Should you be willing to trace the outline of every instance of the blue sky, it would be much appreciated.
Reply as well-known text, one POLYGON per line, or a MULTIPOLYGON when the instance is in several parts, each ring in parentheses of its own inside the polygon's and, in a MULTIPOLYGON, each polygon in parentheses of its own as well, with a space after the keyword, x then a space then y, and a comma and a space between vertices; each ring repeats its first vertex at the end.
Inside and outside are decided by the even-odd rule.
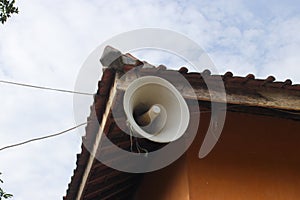
MULTIPOLYGON (((113 1, 55 0, 36 0, 28 1, 21 0, 17 1, 20 13, 14 16, 4 25, 0 29, 0 79, 73 90, 77 75, 81 66, 91 51, 106 40, 117 34, 135 29, 149 27, 169 29, 185 35, 198 43, 208 54, 221 74, 230 70, 236 75, 245 76, 249 73, 253 73, 259 78, 265 78, 270 75, 274 75, 280 81, 290 78, 295 83, 300 83, 300 3, 296 1, 185 1, 125 1, 117 0, 113 1)), ((80 133, 73 131, 65 135, 59 137, 22 146, 0 152, 0 170, 5 183, 3 187, 10 192, 19 200, 60 199, 64 195, 75 165, 76 155, 80 150, 80 133)), ((28 139, 57 132, 74 126, 72 95, 68 94, 22 88, 0 84, 0 91, 0 147, 28 139)), ((142 59, 157 64, 163 61, 161 53, 143 53, 142 59)))

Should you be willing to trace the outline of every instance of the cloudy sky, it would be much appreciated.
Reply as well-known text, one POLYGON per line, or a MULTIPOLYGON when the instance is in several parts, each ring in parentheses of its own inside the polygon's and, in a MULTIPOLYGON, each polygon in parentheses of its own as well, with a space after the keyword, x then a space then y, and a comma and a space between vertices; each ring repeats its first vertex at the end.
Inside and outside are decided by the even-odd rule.
MULTIPOLYGON (((295 83, 300 83, 300 9, 300 3, 291 0, 281 1, 240 1, 236 0, 226 1, 156 1, 140 0, 126 1, 116 0, 112 1, 90 0, 33 0, 29 1, 18 0, 17 5, 20 11, 19 15, 15 15, 4 25, 0 25, 0 80, 6 80, 51 87, 73 90, 77 75, 83 63, 90 53, 100 44, 113 36, 123 32, 146 27, 161 28, 175 31, 185 35, 199 44, 208 54, 220 73, 231 71, 236 75, 245 76, 251 72, 259 78, 265 78, 270 75, 274 75, 277 80, 283 81, 288 78, 295 83)), ((14 148, 0 151, 0 170, 5 183, 1 185, 7 191, 13 193, 16 199, 20 200, 61 199, 66 190, 75 166, 76 154, 80 152, 80 144, 81 140, 77 131, 73 131, 64 135, 14 148)), ((69 94, 18 87, 0 83, 0 147, 32 138, 46 135, 64 130, 75 125, 73 114, 73 95, 69 94)), ((162 61, 152 53, 137 54, 144 60, 158 64, 162 61)))

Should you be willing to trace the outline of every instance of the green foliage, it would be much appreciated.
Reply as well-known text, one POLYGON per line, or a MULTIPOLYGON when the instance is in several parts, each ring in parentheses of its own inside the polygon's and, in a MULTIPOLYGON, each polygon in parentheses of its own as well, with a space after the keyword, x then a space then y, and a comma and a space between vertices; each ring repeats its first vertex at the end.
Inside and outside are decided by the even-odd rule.
POLYGON ((12 14, 20 12, 18 11, 18 7, 13 6, 15 5, 15 0, 9 1, 11 0, 0 0, 0 21, 3 25, 11 15, 12 14))
MULTIPOLYGON (((9 194, 3 191, 3 190, 0 186, 0 200, 5 199, 7 199, 13 197, 13 195, 11 194, 9 194)), ((3 181, 4 180, 0 179, 0 183, 3 183, 3 181)), ((0 171, 0 176, 2 174, 0 171)))

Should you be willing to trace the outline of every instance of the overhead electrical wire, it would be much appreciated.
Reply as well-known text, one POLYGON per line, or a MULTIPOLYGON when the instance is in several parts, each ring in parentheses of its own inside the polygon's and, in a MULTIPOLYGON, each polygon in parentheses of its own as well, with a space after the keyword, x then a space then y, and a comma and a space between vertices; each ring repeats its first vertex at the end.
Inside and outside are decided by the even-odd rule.
POLYGON ((36 138, 30 139, 25 141, 10 145, 5 146, 0 148, 0 151, 4 151, 3 150, 19 146, 29 143, 36 141, 43 140, 49 138, 58 136, 63 134, 80 127, 87 124, 87 122, 85 122, 73 127, 60 132, 49 135, 36 138))
MULTIPOLYGON (((38 89, 55 91, 60 92, 76 94, 93 96, 95 94, 90 93, 74 91, 62 89, 53 88, 47 87, 39 86, 28 84, 21 83, 10 81, 0 80, 0 83, 15 85, 24 87, 28 87, 38 89)), ((0 151, 11 148, 19 146, 36 141, 42 140, 58 136, 63 134, 80 127, 87 124, 87 122, 85 122, 73 127, 63 131, 49 135, 31 139, 25 141, 10 145, 5 146, 0 148, 0 151)))
POLYGON ((28 84, 21 83, 15 82, 10 81, 0 80, 0 83, 15 85, 26 87, 29 87, 38 89, 49 90, 61 92, 68 93, 78 94, 85 95, 95 95, 91 93, 90 93, 74 91, 62 89, 53 88, 47 87, 39 86, 28 84))

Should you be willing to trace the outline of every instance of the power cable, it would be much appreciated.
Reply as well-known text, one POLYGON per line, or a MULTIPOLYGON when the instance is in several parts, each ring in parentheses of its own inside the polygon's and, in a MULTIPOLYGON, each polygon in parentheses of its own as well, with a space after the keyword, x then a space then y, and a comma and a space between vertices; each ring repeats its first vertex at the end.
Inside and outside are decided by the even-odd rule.
POLYGON ((83 92, 74 91, 62 89, 53 88, 40 86, 33 85, 21 83, 15 82, 10 81, 0 80, 0 83, 3 83, 8 84, 21 86, 25 87, 29 87, 38 89, 49 90, 61 92, 77 94, 86 95, 94 95, 94 94, 83 92))
POLYGON ((58 136, 63 134, 80 127, 87 124, 87 122, 83 123, 68 129, 60 132, 58 133, 53 134, 41 137, 31 139, 18 143, 2 147, 1 149, 0 147, 0 151, 10 148, 16 147, 19 146, 32 142, 42 140, 49 138, 58 136))

